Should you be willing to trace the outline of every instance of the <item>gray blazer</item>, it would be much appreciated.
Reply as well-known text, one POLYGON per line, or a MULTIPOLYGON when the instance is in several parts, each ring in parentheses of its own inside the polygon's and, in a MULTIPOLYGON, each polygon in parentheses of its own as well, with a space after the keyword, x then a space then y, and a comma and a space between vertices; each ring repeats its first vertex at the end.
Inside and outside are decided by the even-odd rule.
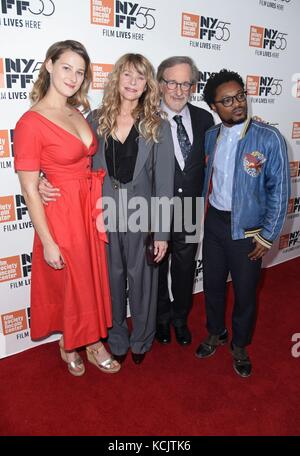
MULTIPOLYGON (((159 136, 159 142, 155 143, 152 141, 146 142, 144 138, 139 137, 138 142, 138 153, 132 181, 132 191, 134 196, 146 198, 150 208, 151 196, 162 197, 173 198, 174 194, 174 181, 175 159, 174 148, 170 126, 168 121, 161 119, 161 126, 159 136), (154 163, 154 195, 152 195, 152 163, 154 163), (154 155, 153 158, 151 151, 152 147, 154 155)), ((103 196, 110 196, 114 199, 115 193, 108 172, 105 156, 105 142, 103 138, 98 137, 98 148, 96 153, 93 158, 92 168, 95 170, 102 168, 106 171, 103 188, 103 196)), ((154 240, 169 240, 170 236, 170 226, 167 231, 165 225, 163 229, 157 227, 155 231, 154 240)), ((97 135, 98 122, 96 117, 98 112, 96 110, 91 112, 87 118, 95 133, 97 135)))

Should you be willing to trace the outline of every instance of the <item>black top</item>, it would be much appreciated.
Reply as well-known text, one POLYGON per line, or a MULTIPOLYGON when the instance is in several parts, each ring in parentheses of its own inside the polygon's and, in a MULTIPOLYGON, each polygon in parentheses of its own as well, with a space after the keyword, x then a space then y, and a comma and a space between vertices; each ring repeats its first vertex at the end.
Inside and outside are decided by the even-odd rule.
POLYGON ((124 184, 128 183, 132 181, 137 156, 138 152, 138 138, 139 134, 134 124, 133 125, 124 143, 114 140, 110 135, 108 142, 105 152, 105 156, 108 170, 109 176, 124 184))

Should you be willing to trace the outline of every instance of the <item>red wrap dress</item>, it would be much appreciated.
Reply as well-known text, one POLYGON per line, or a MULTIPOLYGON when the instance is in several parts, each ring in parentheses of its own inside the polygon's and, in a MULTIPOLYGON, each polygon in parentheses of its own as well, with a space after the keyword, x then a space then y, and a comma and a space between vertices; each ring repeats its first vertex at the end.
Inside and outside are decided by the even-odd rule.
POLYGON ((65 349, 69 350, 98 341, 102 337, 107 337, 107 330, 112 324, 110 290, 105 248, 106 237, 105 233, 99 233, 96 227, 96 219, 102 215, 96 212, 96 203, 102 195, 102 187, 105 171, 91 172, 91 158, 97 148, 97 141, 93 132, 93 140, 89 148, 77 137, 37 112, 28 111, 18 121, 14 135, 15 169, 26 171, 43 171, 52 185, 59 188, 61 195, 56 202, 50 202, 44 207, 49 229, 54 240, 59 247, 65 262, 65 267, 61 270, 55 270, 44 261, 43 247, 36 232, 34 238, 31 285, 31 336, 33 340, 44 338, 55 332, 63 332, 65 349))

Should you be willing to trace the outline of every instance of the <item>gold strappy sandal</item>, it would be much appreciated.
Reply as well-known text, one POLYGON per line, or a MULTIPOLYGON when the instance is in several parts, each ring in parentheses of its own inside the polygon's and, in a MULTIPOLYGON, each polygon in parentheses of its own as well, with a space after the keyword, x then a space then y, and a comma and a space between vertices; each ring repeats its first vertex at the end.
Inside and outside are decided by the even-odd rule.
POLYGON ((67 364, 69 372, 73 375, 76 376, 82 376, 85 372, 85 367, 82 359, 78 353, 76 351, 76 356, 75 360, 70 362, 67 357, 67 353, 64 349, 59 341, 59 345, 61 357, 67 364))
POLYGON ((100 370, 105 373, 112 373, 110 374, 116 373, 121 369, 121 365, 108 353, 107 352, 103 344, 101 344, 101 346, 97 349, 92 348, 90 347, 86 347, 87 358, 89 362, 90 362, 96 366, 100 370), (98 361, 96 356, 99 352, 104 350, 107 354, 108 358, 101 362, 98 361))

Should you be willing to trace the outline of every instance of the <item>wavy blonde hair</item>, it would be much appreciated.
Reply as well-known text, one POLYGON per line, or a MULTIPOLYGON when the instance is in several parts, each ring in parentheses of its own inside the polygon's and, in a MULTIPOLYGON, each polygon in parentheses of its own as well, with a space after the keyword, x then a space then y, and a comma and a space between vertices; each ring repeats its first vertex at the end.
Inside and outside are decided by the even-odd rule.
POLYGON ((47 51, 45 59, 40 69, 38 77, 33 86, 33 88, 30 94, 30 100, 34 103, 39 102, 46 94, 50 85, 50 75, 46 68, 47 61, 51 60, 53 63, 58 60, 63 53, 67 51, 73 51, 83 58, 85 65, 85 71, 84 80, 80 88, 72 97, 68 98, 68 102, 71 106, 78 107, 82 106, 84 111, 85 112, 90 110, 90 106, 87 95, 92 78, 92 74, 90 60, 89 56, 84 46, 80 42, 72 40, 66 40, 64 41, 56 42, 47 51))
POLYGON ((98 134, 103 137, 106 142, 110 135, 117 140, 116 132, 117 128, 117 117, 120 113, 121 101, 119 86, 120 75, 124 70, 128 70, 132 67, 146 78, 146 88, 138 101, 138 104, 132 113, 133 118, 137 125, 140 134, 147 141, 152 140, 158 143, 159 133, 159 128, 161 120, 160 115, 160 100, 158 84, 155 78, 155 72, 153 66, 144 55, 128 53, 119 58, 109 76, 104 92, 102 103, 98 111, 97 116, 99 123, 98 134))

